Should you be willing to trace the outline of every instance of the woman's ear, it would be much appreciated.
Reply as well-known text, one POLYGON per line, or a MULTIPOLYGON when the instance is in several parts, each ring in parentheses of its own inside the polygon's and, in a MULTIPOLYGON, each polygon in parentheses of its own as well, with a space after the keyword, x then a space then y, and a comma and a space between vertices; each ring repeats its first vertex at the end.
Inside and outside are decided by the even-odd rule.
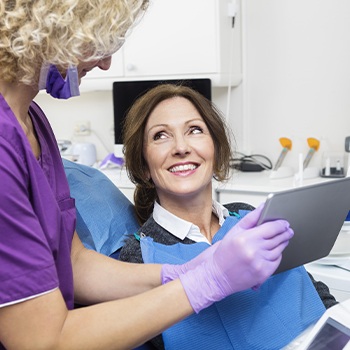
POLYGON ((144 176, 145 182, 145 184, 147 188, 154 188, 154 184, 152 179, 151 176, 150 172, 148 170, 144 172, 145 178, 144 176))
POLYGON ((151 179, 151 177, 149 169, 145 169, 144 173, 145 177, 145 179, 148 183, 151 179))

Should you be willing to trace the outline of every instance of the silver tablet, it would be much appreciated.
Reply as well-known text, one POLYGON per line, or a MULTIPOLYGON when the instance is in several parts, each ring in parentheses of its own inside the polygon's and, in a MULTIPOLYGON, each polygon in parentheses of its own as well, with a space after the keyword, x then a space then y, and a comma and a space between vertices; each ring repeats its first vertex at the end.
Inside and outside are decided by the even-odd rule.
POLYGON ((282 261, 275 273, 276 274, 327 256, 330 252, 337 238, 346 217, 350 210, 350 177, 340 179, 332 180, 311 185, 269 194, 258 223, 259 224, 277 219, 284 219, 288 221, 294 231, 294 236, 289 243, 282 255, 282 261))

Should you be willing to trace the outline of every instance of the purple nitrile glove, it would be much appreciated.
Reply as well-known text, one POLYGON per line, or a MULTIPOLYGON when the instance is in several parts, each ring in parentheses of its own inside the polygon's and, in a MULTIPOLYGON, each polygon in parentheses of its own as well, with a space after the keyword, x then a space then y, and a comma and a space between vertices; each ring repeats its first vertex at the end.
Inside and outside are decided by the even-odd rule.
POLYGON ((211 255, 212 255, 219 246, 222 241, 218 241, 218 242, 209 247, 196 257, 186 263, 180 265, 172 264, 163 264, 161 271, 161 283, 164 284, 169 282, 175 279, 179 278, 180 275, 185 273, 189 270, 193 269, 199 265, 204 261, 211 255))
POLYGON ((67 69, 66 78, 65 80, 55 65, 49 65, 45 64, 47 65, 43 65, 40 76, 39 85, 39 89, 46 88, 47 93, 49 93, 52 97, 60 99, 67 99, 71 97, 80 95, 79 88, 79 78, 77 68, 72 66, 67 69))
MULTIPOLYGON (((163 264, 161 272, 161 281, 163 285, 168 282, 178 278, 182 274, 186 273, 187 271, 196 267, 206 260, 209 256, 213 254, 218 247, 221 241, 217 242, 208 248, 196 257, 186 263, 180 265, 172 264, 163 264)), ((239 221, 235 226, 237 230, 242 230, 244 231, 249 228, 253 228, 256 224, 255 220, 251 220, 249 223, 246 219, 247 222, 241 228, 239 221)), ((262 204, 261 207, 257 208, 256 214, 259 212, 259 217, 263 206, 262 204)))
POLYGON ((289 228, 289 223, 284 220, 277 220, 256 226, 261 212, 262 206, 247 215, 229 231, 220 243, 210 255, 207 251, 205 259, 192 269, 188 269, 185 273, 179 276, 191 305, 196 313, 231 294, 248 289, 261 284, 274 273, 280 263, 283 251, 294 234, 293 230, 289 228))

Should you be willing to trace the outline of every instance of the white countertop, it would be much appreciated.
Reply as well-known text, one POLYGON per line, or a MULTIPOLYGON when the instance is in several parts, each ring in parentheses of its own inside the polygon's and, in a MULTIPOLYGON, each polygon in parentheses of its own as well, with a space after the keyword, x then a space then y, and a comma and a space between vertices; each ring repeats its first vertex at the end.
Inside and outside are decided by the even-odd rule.
POLYGON ((268 193, 280 191, 321 182, 326 181, 334 180, 334 178, 325 178, 317 176, 309 179, 305 179, 301 182, 296 180, 294 175, 290 177, 284 178, 271 178, 271 171, 266 170, 259 172, 244 172, 234 171, 229 181, 222 183, 216 183, 215 187, 217 191, 233 191, 231 190, 246 192, 257 192, 268 193))
MULTIPOLYGON (((271 171, 265 170, 260 172, 246 172, 234 171, 228 181, 219 183, 215 181, 213 182, 215 191, 232 191, 253 192, 270 193, 313 184, 325 181, 333 180, 333 178, 327 178, 317 177, 309 179, 305 179, 301 182, 296 180, 294 176, 278 179, 271 179, 271 171)), ((128 177, 125 168, 115 167, 100 170, 116 184, 121 187, 129 188, 133 188, 134 186, 128 177)))

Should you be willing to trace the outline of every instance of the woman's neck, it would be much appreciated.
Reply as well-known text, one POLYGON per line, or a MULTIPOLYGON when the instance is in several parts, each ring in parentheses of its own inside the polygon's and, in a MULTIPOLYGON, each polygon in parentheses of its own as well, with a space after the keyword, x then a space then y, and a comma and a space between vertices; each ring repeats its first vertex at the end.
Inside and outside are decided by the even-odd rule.
POLYGON ((33 152, 37 159, 40 155, 40 148, 31 118, 28 111, 31 103, 38 91, 37 91, 30 86, 22 84, 5 82, 0 80, 0 92, 4 98, 14 114, 22 128, 27 137, 30 144, 33 152))
POLYGON ((0 92, 15 115, 18 120, 25 123, 28 118, 28 112, 30 104, 37 94, 38 92, 31 86, 17 83, 13 83, 7 82, 0 80, 0 92))
POLYGON ((166 198, 160 199, 160 205, 167 210, 181 219, 188 221, 199 227, 201 233, 211 242, 213 237, 220 227, 218 217, 213 213, 212 206, 212 198, 211 191, 208 193, 202 193, 202 195, 190 198, 188 197, 182 197, 170 198, 170 196, 166 198))

